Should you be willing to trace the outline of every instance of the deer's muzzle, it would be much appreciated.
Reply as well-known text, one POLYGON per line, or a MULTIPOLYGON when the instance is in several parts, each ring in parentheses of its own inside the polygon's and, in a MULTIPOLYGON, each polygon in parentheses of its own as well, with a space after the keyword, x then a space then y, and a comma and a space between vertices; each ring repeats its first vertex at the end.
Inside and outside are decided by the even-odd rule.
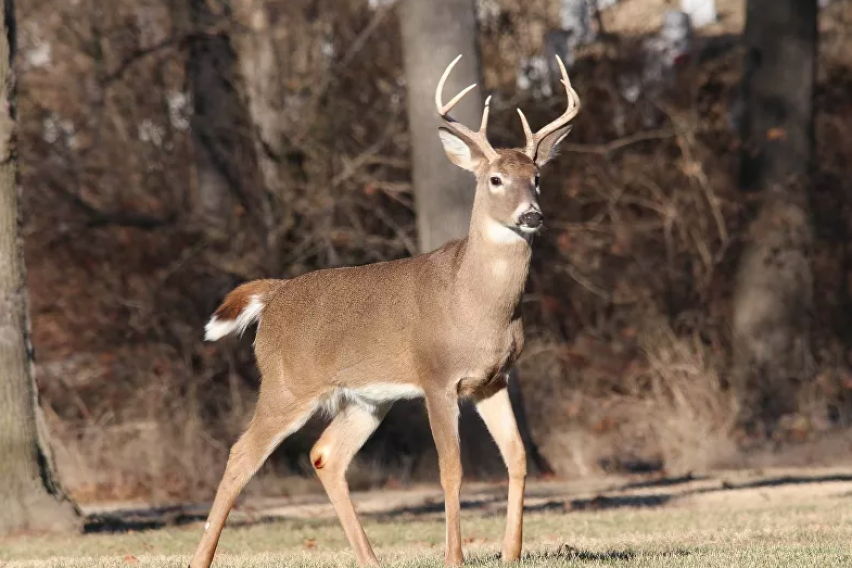
POLYGON ((535 209, 531 209, 520 216, 519 220, 519 224, 522 229, 535 230, 539 229, 543 224, 543 216, 541 212, 535 209))

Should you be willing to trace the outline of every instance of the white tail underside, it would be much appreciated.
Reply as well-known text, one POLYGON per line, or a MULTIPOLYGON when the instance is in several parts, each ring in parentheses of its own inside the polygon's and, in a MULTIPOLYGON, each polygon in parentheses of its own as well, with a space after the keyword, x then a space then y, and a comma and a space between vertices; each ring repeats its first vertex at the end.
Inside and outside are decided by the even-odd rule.
POLYGON ((239 314, 236 319, 221 319, 217 316, 212 317, 205 327, 205 341, 215 341, 230 334, 241 334, 252 324, 259 321, 265 305, 260 299, 259 295, 252 295, 248 304, 239 314))

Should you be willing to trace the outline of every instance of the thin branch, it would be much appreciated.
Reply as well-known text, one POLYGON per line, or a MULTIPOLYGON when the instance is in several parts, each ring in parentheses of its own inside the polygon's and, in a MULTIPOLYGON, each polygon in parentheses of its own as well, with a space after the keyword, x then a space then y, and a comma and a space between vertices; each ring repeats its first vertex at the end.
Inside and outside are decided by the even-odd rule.
POLYGON ((122 78, 126 72, 130 70, 132 66, 141 60, 165 50, 179 45, 185 40, 187 36, 177 36, 168 38, 161 42, 147 48, 135 50, 121 61, 117 68, 107 74, 103 79, 103 84, 110 84, 122 78))
POLYGON ((173 212, 164 218, 155 217, 144 214, 129 212, 114 212, 110 213, 102 212, 86 223, 86 227, 93 228, 107 226, 117 226, 135 228, 149 230, 165 226, 172 225, 177 218, 177 214, 173 212))
POLYGON ((668 128, 636 133, 638 134, 614 140, 604 144, 591 145, 583 144, 563 144, 562 147, 566 151, 578 153, 597 154, 607 154, 642 141, 668 139, 676 136, 674 129, 668 128))
POLYGON ((591 293, 609 302, 613 300, 610 294, 595 284, 589 279, 581 274, 570 264, 564 265, 557 265, 556 269, 567 274, 569 276, 576 282, 591 293))
POLYGON ((394 132, 399 112, 398 107, 392 114, 384 130, 377 140, 370 146, 353 159, 349 160, 344 157, 344 168, 333 177, 330 183, 331 187, 336 187, 355 175, 361 167, 369 163, 383 147, 394 132))
POLYGON ((192 40, 215 36, 221 33, 226 29, 224 24, 193 30, 189 32, 172 36, 152 46, 145 48, 136 49, 123 59, 115 69, 107 74, 103 79, 103 83, 108 85, 122 78, 134 65, 142 60, 166 50, 174 47, 182 49, 192 40))
POLYGON ((156 217, 142 213, 122 211, 110 212, 103 211, 86 201, 78 195, 68 190, 61 184, 53 180, 47 180, 48 187, 63 198, 69 203, 90 217, 85 224, 89 228, 108 226, 116 226, 129 227, 149 230, 173 224, 177 217, 177 213, 171 213, 165 218, 156 217))

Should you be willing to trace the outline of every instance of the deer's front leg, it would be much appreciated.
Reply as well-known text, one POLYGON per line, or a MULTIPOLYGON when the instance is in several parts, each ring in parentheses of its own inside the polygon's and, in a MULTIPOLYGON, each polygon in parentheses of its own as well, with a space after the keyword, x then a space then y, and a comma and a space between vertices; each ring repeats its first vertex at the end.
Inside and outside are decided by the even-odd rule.
POLYGON ((507 388, 503 388, 489 397, 477 401, 476 408, 498 446, 509 473, 509 488, 506 531, 502 549, 502 559, 506 562, 519 560, 522 548, 523 520, 523 506, 526 472, 526 456, 523 442, 516 423, 507 388))
POLYGON ((438 454, 441 482, 445 495, 446 537, 445 564, 450 565, 459 565, 463 563, 460 526, 460 494, 462 479, 462 470, 458 431, 459 408, 457 394, 453 392, 441 392, 425 396, 430 425, 438 454))

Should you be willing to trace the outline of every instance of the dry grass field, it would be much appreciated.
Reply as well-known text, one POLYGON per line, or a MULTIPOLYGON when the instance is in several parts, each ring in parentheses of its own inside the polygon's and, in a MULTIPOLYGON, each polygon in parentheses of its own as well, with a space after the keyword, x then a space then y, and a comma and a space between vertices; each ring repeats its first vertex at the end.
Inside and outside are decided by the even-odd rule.
MULTIPOLYGON (((535 483, 530 486, 525 529, 525 566, 548 568, 612 566, 637 567, 839 567, 852 565, 852 469, 755 471, 637 482, 617 477, 577 483, 535 483)), ((215 566, 238 568, 284 566, 311 568, 354 565, 354 559, 329 506, 314 498, 244 502, 231 518, 231 526, 225 531, 215 566)), ((201 529, 201 522, 182 523, 172 510, 170 525, 165 528, 59 537, 32 535, 0 540, 0 564, 3 568, 44 567, 95 568, 136 566, 184 568, 201 529)), ((442 565, 443 527, 440 493, 435 487, 402 491, 377 491, 356 495, 366 520, 366 529, 384 565, 402 568, 442 565)), ((478 566, 498 566, 499 542, 503 526, 503 486, 471 484, 465 492, 463 525, 467 563, 478 566)), ((184 519, 194 519, 200 511, 185 510, 184 519)), ((164 520, 156 515, 148 519, 153 525, 164 520)))

